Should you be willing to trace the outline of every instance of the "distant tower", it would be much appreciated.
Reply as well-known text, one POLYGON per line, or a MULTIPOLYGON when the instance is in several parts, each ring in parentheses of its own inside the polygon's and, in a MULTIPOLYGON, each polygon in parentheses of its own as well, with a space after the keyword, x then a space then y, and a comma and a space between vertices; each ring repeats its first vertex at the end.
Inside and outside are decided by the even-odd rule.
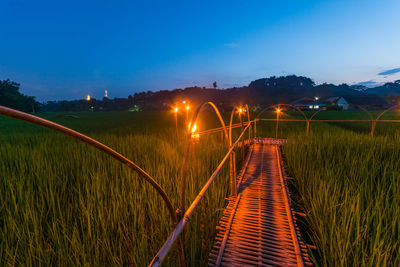
POLYGON ((108 90, 105 90, 105 94, 104 97, 107 98, 108 98, 108 90))

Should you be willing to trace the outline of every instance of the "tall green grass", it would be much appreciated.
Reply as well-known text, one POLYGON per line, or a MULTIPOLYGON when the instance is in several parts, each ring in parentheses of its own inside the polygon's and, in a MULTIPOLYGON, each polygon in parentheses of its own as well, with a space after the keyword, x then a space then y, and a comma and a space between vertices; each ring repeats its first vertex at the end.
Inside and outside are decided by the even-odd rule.
POLYGON ((327 125, 327 129, 314 133, 308 139, 303 135, 294 135, 289 138, 289 142, 283 148, 289 171, 295 178, 295 185, 301 197, 301 204, 307 215, 307 222, 310 229, 312 242, 317 246, 318 250, 314 257, 318 264, 324 266, 398 266, 400 262, 400 153, 398 146, 400 139, 400 134, 389 136, 381 135, 372 139, 366 134, 362 134, 327 125))
MULTIPOLYGON (((400 266, 400 152, 398 144, 400 143, 400 125, 396 123, 377 123, 374 138, 370 138, 371 123, 352 123, 348 122, 332 123, 311 122, 310 137, 305 137, 306 124, 302 122, 279 122, 279 137, 288 139, 288 143, 282 146, 288 172, 294 178, 293 183, 297 193, 295 206, 308 214, 305 220, 307 229, 305 239, 316 245, 318 251, 310 251, 315 264, 322 266, 400 266)), ((314 119, 369 119, 368 115, 362 111, 322 111, 314 119)), ((275 137, 276 122, 258 122, 256 131, 263 136, 275 137)), ((381 119, 399 119, 399 111, 390 111, 381 119)), ((302 118, 299 114, 292 112, 286 112, 287 118, 302 118)), ((275 114, 269 112, 263 117, 274 118, 275 114)), ((381 111, 372 111, 372 115, 376 118, 381 111)), ((311 111, 306 115, 310 117, 311 111)))
MULTIPOLYGON (((118 266, 122 265, 141 266, 147 265, 166 239, 173 228, 164 204, 153 188, 124 166, 94 149, 60 134, 15 120, 0 118, 0 251, 1 265, 77 265, 118 266)), ((57 114, 44 114, 48 118, 87 133, 118 151, 139 165, 157 180, 167 192, 176 208, 179 204, 180 170, 184 148, 183 136, 176 137, 174 121, 167 113, 80 113, 78 118, 59 118, 57 114)), ((185 239, 185 248, 189 266, 205 265, 208 252, 211 248, 217 224, 229 189, 229 170, 225 167, 199 206, 186 230, 185 239)), ((194 148, 195 156, 191 156, 187 180, 187 205, 192 201, 228 149, 221 144, 220 135, 201 138, 194 148)), ((172 250, 166 262, 165 266, 177 266, 176 250, 172 250)))
MULTIPOLYGON (((163 201, 151 187, 130 170, 94 149, 69 138, 39 127, 0 117, 0 257, 2 265, 125 265, 146 266, 173 229, 163 201)), ((399 131, 395 124, 378 124, 374 140, 369 137, 370 125, 346 123, 312 123, 309 138, 305 137, 305 123, 279 123, 279 137, 288 138, 289 142, 283 146, 287 167, 292 176, 299 194, 301 207, 306 212, 311 242, 318 246, 318 252, 312 252, 316 265, 331 266, 398 266, 400 262, 400 196, 399 131)), ((164 187, 176 208, 179 204, 179 185, 184 143, 181 136, 176 136, 173 115, 165 112, 136 113, 121 112, 117 113, 78 113, 78 118, 66 117, 61 114, 42 114, 47 118, 88 134, 120 152, 146 170, 164 187)), ((228 169, 226 165, 192 217, 185 231, 185 250, 190 266, 205 265, 215 234, 215 227, 222 212, 229 190, 228 169)), ((189 163, 186 204, 188 206, 227 151, 219 133, 201 139, 195 146, 189 163)), ((257 135, 267 137, 275 137, 275 122, 257 122, 257 135)), ((319 114, 320 118, 364 118, 361 112, 328 112, 319 114)), ((200 130, 219 126, 213 115, 204 114, 200 121, 200 130)), ((165 266, 177 266, 176 251, 172 250, 166 262, 165 266)), ((186 126, 181 116, 179 126, 182 131, 186 126)), ((301 118, 294 113, 286 112, 288 117, 301 118)), ((386 116, 395 118, 399 115, 394 112, 386 116)), ((238 150, 238 169, 240 169, 240 154, 238 150)), ((275 117, 272 112, 265 116, 275 117)))

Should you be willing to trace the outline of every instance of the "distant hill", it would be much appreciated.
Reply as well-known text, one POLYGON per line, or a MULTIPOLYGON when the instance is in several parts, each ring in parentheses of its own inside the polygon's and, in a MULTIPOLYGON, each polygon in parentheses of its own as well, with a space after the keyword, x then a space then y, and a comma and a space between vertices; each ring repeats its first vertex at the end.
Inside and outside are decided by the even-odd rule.
POLYGON ((400 96, 400 80, 398 80, 396 81, 391 83, 387 83, 381 86, 376 87, 367 89, 367 92, 371 94, 376 94, 382 96, 400 96))
MULTIPOLYGON (((126 98, 119 98, 98 100, 50 101, 41 105, 41 111, 79 111, 86 110, 101 111, 124 110, 165 110, 170 109, 175 105, 180 104, 186 100, 193 107, 205 101, 212 101, 224 110, 231 110, 232 106, 243 104, 258 105, 263 106, 281 103, 290 103, 304 97, 311 98, 318 97, 322 100, 329 97, 338 96, 365 95, 377 94, 392 103, 400 102, 400 80, 377 87, 373 88, 369 88, 364 85, 359 84, 350 86, 346 84, 337 85, 325 83, 316 86, 312 79, 302 76, 291 75, 280 77, 272 76, 268 78, 263 78, 252 81, 248 86, 221 89, 213 88, 197 87, 197 86, 171 90, 163 90, 155 92, 150 91, 138 93, 126 98)), ((28 111, 36 110, 40 107, 33 97, 28 97, 18 93, 19 84, 7 80, 0 83, 0 104, 28 111)))
POLYGON ((190 87, 183 89, 177 89, 170 91, 148 92, 144 92, 134 95, 134 102, 142 107, 149 109, 169 108, 168 104, 179 103, 183 100, 188 99, 193 103, 199 103, 208 100, 213 101, 221 106, 225 106, 230 107, 234 105, 246 103, 253 105, 267 105, 281 103, 289 103, 297 99, 304 97, 317 97, 324 98, 332 96, 353 95, 366 94, 366 87, 358 86, 350 86, 346 84, 337 85, 324 83, 320 85, 315 85, 314 81, 307 77, 292 75, 287 76, 263 78, 253 81, 247 86, 224 89, 217 89, 194 87, 190 87))

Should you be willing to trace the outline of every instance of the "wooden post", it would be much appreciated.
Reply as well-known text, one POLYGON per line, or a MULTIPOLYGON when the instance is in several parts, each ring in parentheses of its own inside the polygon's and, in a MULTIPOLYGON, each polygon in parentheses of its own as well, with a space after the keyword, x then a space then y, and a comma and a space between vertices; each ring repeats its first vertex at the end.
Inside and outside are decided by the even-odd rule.
MULTIPOLYGON (((243 136, 242 140, 242 144, 241 149, 242 151, 241 155, 242 153, 242 164, 244 161, 244 155, 245 157, 244 152, 245 152, 244 150, 245 140, 243 136)), ((241 126, 241 132, 243 132, 244 128, 244 119, 242 114, 240 114, 241 126)))
POLYGON ((376 127, 376 120, 373 120, 372 123, 371 128, 370 137, 373 138, 375 129, 376 127))
POLYGON ((275 138, 277 139, 278 138, 278 134, 279 122, 279 112, 277 112, 276 125, 276 134, 275 138))

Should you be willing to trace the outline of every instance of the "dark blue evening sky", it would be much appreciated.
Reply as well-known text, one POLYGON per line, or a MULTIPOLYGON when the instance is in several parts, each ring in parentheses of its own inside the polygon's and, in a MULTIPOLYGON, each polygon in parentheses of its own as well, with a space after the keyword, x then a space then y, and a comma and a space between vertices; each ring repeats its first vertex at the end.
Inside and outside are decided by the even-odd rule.
POLYGON ((123 97, 140 91, 181 88, 193 85, 210 86, 215 80, 221 88, 246 85, 252 80, 273 75, 297 74, 309 76, 317 82, 352 83, 365 81, 380 82, 397 79, 399 72, 385 76, 377 74, 400 67, 400 0, 378 1, 367 0, 329 1, 301 1, 297 0, 285 1, 150 1, 38 1, 0 0, 0 79, 9 78, 21 84, 21 92, 37 96, 38 100, 73 99, 82 98, 88 93, 100 99, 107 88, 111 97, 123 97))

